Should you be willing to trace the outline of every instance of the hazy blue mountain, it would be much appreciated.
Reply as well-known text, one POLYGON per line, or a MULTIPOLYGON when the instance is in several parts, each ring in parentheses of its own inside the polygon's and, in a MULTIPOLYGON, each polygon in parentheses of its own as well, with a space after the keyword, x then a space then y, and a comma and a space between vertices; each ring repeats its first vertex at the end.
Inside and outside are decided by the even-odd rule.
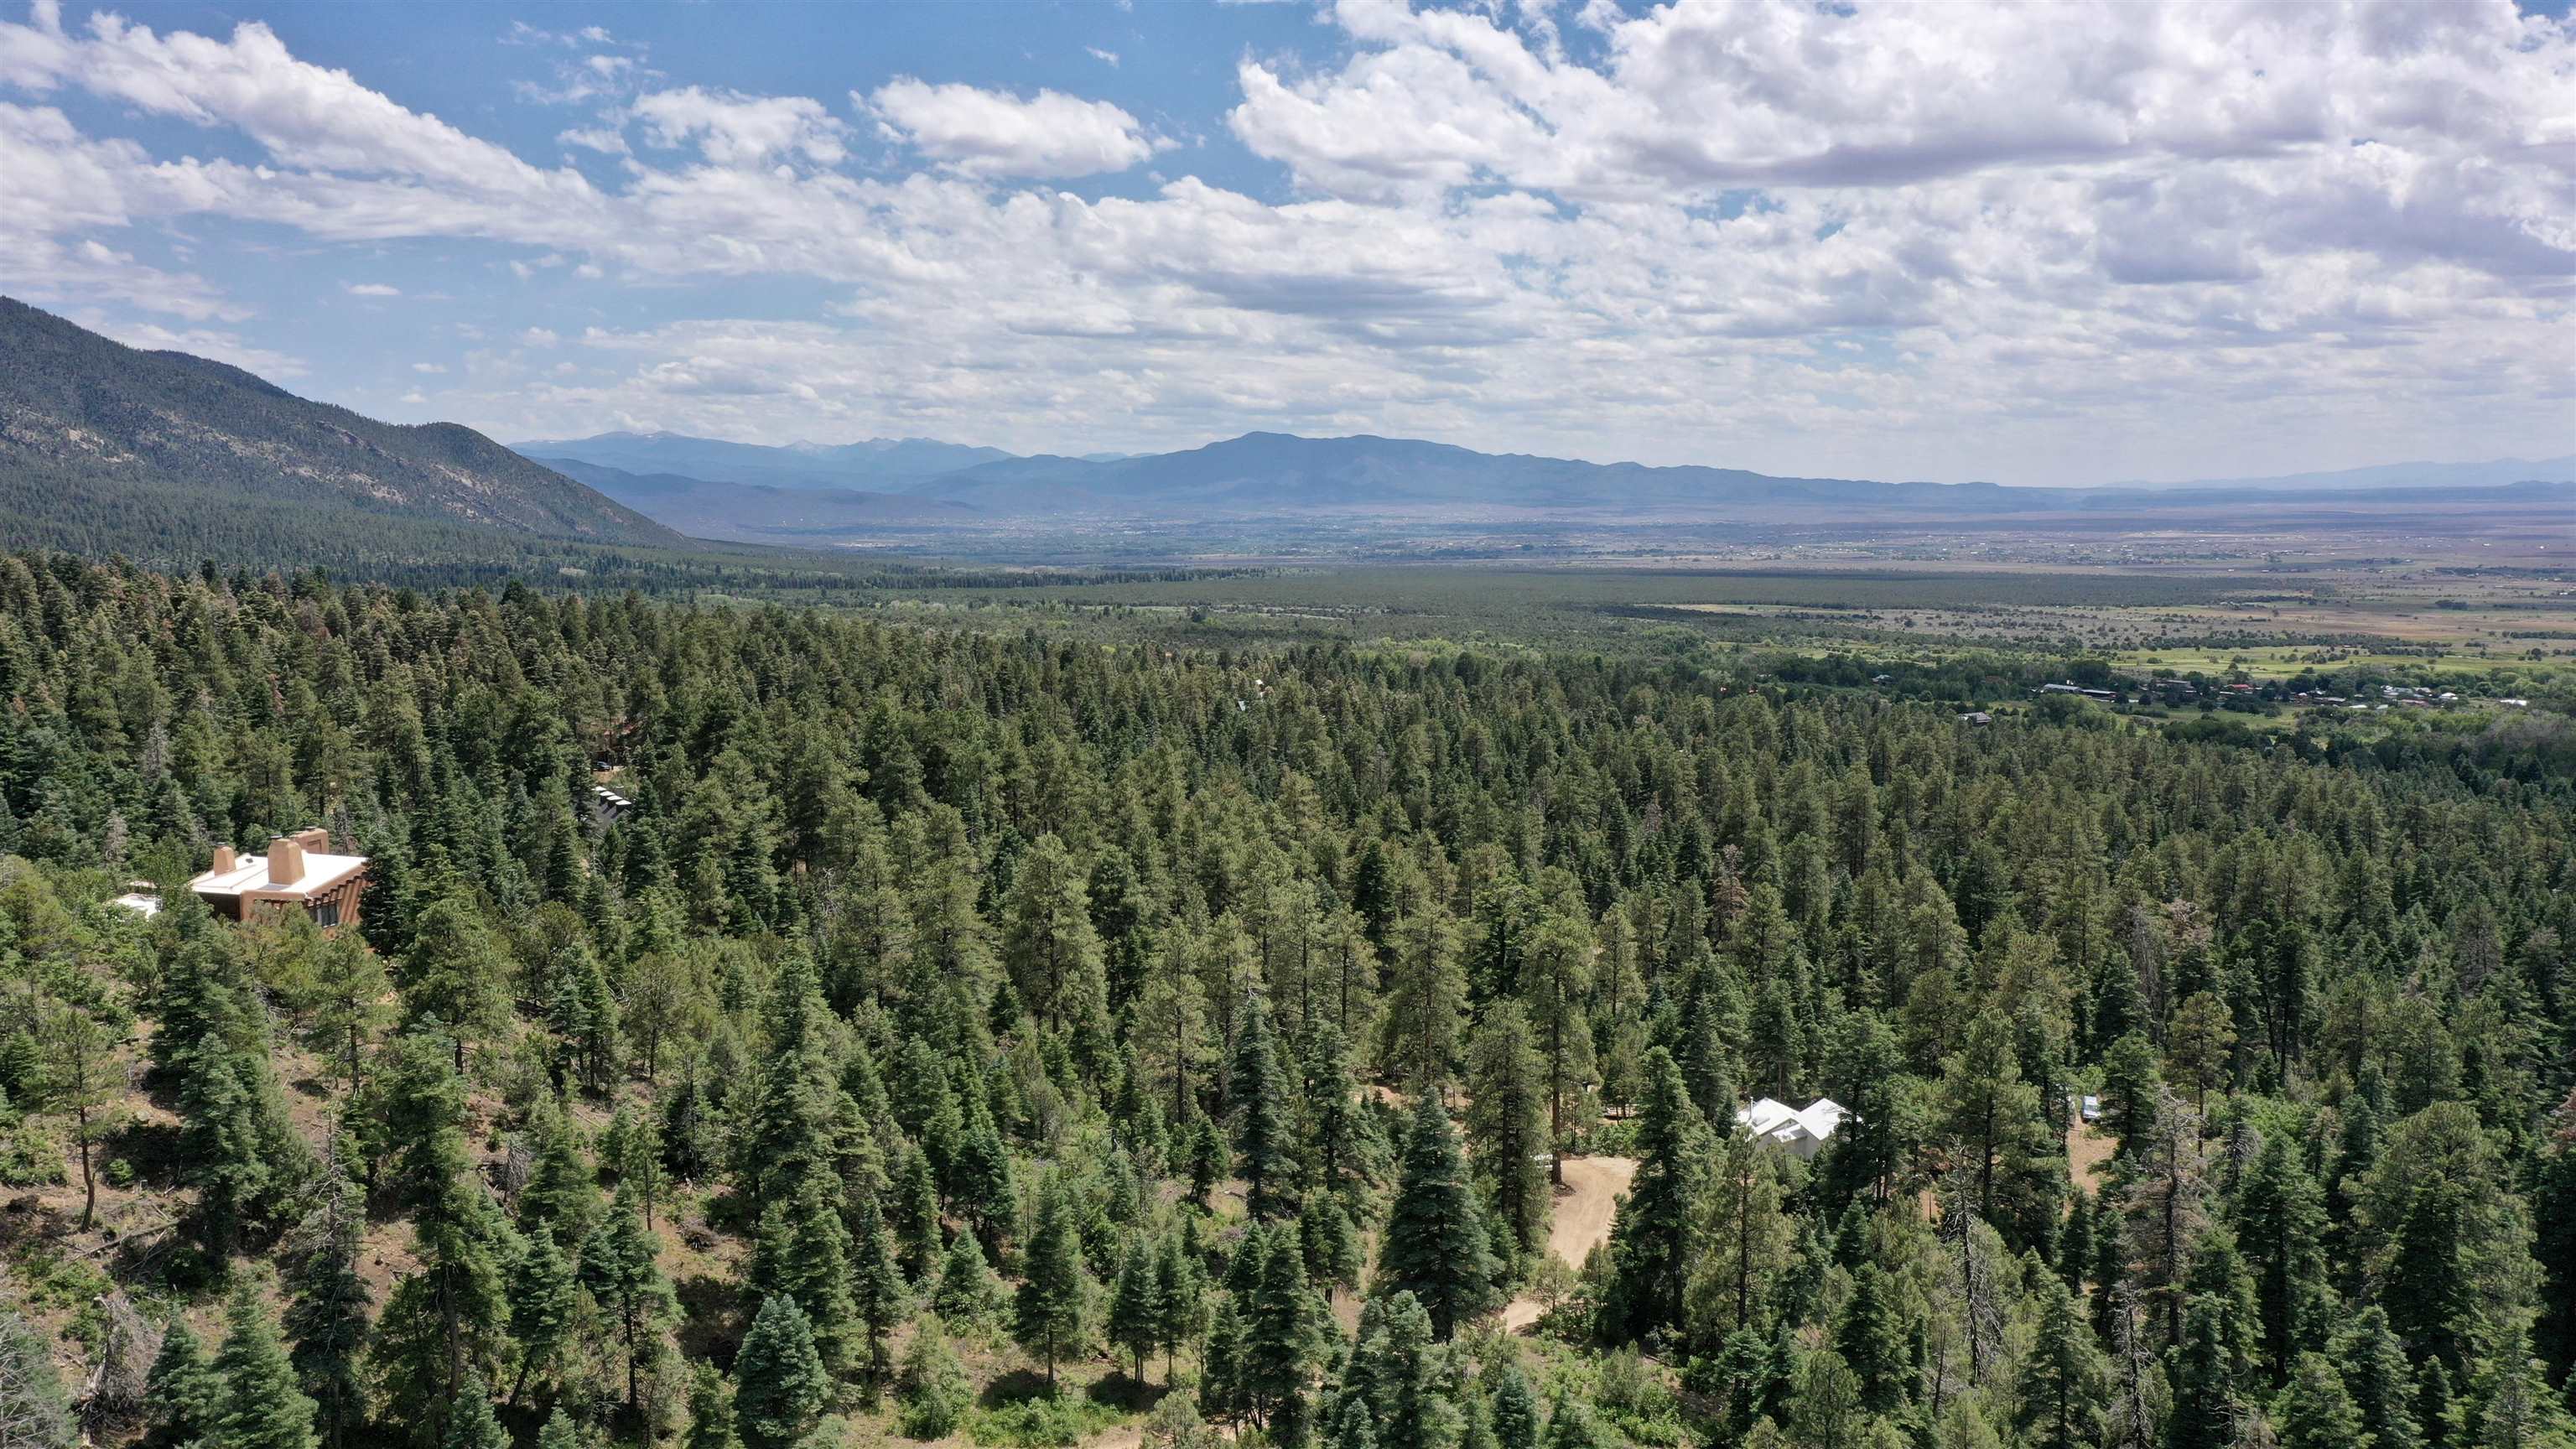
POLYGON ((781 446, 746 444, 657 431, 605 433, 581 439, 529 441, 512 445, 523 455, 576 460, 641 475, 666 474, 703 480, 786 488, 885 490, 982 463, 1008 459, 1014 456, 998 449, 960 445, 927 439, 876 439, 839 446, 798 442, 781 446))
POLYGON ((2471 463, 2404 462, 2343 470, 2256 477, 2193 480, 2173 483, 2131 483, 2121 487, 2172 489, 2348 490, 2402 488, 2492 487, 2532 481, 2561 482, 2576 480, 2576 455, 2536 460, 2505 459, 2471 463))
POLYGON ((2065 490, 2006 489, 1990 484, 1951 485, 1773 477, 1741 470, 1695 466, 1661 467, 1482 453, 1454 445, 1370 436, 1315 438, 1256 432, 1191 450, 1102 461, 1047 455, 986 463, 919 482, 907 491, 975 504, 993 514, 1045 513, 1066 510, 1184 512, 1475 510, 1574 512, 1698 509, 1737 504, 1789 506, 1851 503, 1978 512, 2007 511, 2059 500, 2065 490))
MULTIPOLYGON (((994 518, 1078 514, 1173 517, 1332 514, 1469 518, 1542 515, 1594 519, 1798 519, 1884 513, 1893 519, 1988 518, 2035 514, 2165 513, 2208 506, 2208 495, 2181 488, 2009 487, 1985 481, 1953 484, 1775 476, 1707 465, 1656 466, 1484 453, 1448 444, 1370 436, 1319 438, 1257 432, 1183 451, 1105 460, 1043 455, 990 462, 921 480, 905 491, 974 505, 994 518)), ((2531 465, 2490 465, 2492 478, 2459 471, 2456 482, 2409 477, 2402 468, 2238 487, 2234 501, 2285 506, 2381 505, 2417 496, 2436 502, 2527 496, 2531 465)))
POLYGON ((0 523, 14 545, 44 545, 157 559, 339 560, 383 556, 479 558, 522 552, 528 540, 673 546, 684 540, 659 524, 458 424, 394 425, 296 396, 244 370, 186 353, 136 350, 15 300, 0 298, 0 523))
POLYGON ((856 489, 798 489, 715 481, 668 473, 640 474, 575 459, 540 457, 536 460, 669 527, 697 538, 747 542, 820 543, 836 534, 890 527, 935 527, 974 523, 979 514, 969 505, 931 498, 856 489))

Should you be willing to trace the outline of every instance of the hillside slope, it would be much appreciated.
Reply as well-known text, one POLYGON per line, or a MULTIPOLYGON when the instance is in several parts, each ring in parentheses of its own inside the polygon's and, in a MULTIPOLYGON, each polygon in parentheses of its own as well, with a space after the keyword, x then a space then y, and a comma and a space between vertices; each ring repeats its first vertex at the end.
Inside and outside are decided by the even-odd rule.
POLYGON ((741 542, 787 542, 867 529, 949 527, 977 522, 978 515, 968 505, 881 491, 782 487, 722 482, 665 472, 639 473, 576 459, 538 456, 534 460, 592 487, 613 500, 694 538, 741 542))
POLYGON ((481 555, 536 539, 618 545, 683 546, 681 535, 456 423, 398 426, 296 396, 242 369, 186 354, 135 350, 17 301, 0 298, 0 512, 21 542, 189 561, 203 555, 286 562, 343 557, 355 548, 481 555))

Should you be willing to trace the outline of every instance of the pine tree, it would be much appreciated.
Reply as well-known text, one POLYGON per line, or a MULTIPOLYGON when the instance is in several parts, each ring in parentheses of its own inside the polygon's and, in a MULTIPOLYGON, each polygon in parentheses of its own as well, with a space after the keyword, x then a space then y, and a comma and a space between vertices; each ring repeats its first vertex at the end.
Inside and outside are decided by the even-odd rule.
POLYGON ((571 1419, 559 1404, 551 1413, 541 1427, 537 1442, 537 1449, 580 1449, 580 1437, 571 1419))
POLYGON ((1144 1382, 1144 1361, 1160 1341, 1165 1309, 1158 1292, 1154 1257, 1142 1236, 1131 1233, 1121 1257, 1119 1269, 1111 1292, 1106 1325, 1108 1340, 1131 1355, 1135 1381, 1144 1382))
POLYGON ((1538 1449, 1542 1433, 1539 1406, 1526 1376, 1516 1362, 1504 1364, 1492 1377, 1490 1421, 1498 1449, 1538 1449))
POLYGON ((733 1369, 738 1385, 733 1405, 739 1432, 747 1449, 792 1449, 802 1443, 830 1403, 831 1381, 815 1345, 809 1321, 791 1297, 773 1293, 765 1298, 742 1344, 733 1369))
POLYGON ((732 1396, 721 1373, 712 1362, 701 1360, 694 1371, 688 1400, 690 1421, 682 1442, 682 1449, 743 1449, 735 1428, 732 1396))
POLYGON ((2332 1307, 2325 1252, 2326 1218, 2321 1187, 2296 1158, 2294 1145, 2285 1133, 2267 1139, 2238 1190, 2234 1218, 2238 1239, 2253 1277, 2261 1325, 2264 1359, 2274 1384, 2285 1383, 2297 1355, 2324 1346, 2332 1307))
POLYGON ((1016 859, 1010 889, 1002 905, 1003 935, 1002 956, 1020 996, 1053 1032, 1104 1013, 1108 1004, 1104 949, 1089 912, 1088 881, 1060 839, 1052 833, 1041 835, 1016 859))
POLYGON ((0 1305, 0 1442, 12 1449, 72 1449, 80 1436, 66 1394, 45 1340, 7 1305, 0 1305))
POLYGON ((1082 1332, 1085 1283, 1068 1192, 1061 1178, 1050 1178, 1042 1189, 1038 1219, 1027 1250, 1024 1279, 1015 1301, 1015 1330, 1022 1343, 1045 1357, 1049 1390, 1054 1388, 1059 1357, 1078 1351, 1082 1332))
POLYGON ((323 1449, 345 1449, 368 1422, 370 1391, 362 1366, 370 1334, 370 1290, 359 1269, 365 1223, 364 1197, 349 1173, 357 1155, 355 1144, 336 1136, 320 1183, 316 1203, 291 1238, 286 1256, 289 1299, 282 1321, 300 1387, 316 1403, 315 1428, 323 1449))
POLYGON ((213 1364, 223 1386, 220 1410, 212 1442, 219 1449, 315 1449, 314 1404, 297 1385, 296 1374, 276 1324, 254 1284, 247 1279, 237 1286, 227 1307, 227 1337, 213 1364))
POLYGON ((1786 1212, 1781 1153, 1735 1129, 1717 1141, 1694 1213, 1694 1236, 1704 1249, 1694 1258, 1686 1291, 1687 1318, 1695 1341, 1714 1350, 1740 1329, 1759 1329, 1772 1286, 1784 1277, 1795 1252, 1795 1225, 1786 1212))
MULTIPOLYGON (((223 1383, 186 1321, 173 1317, 147 1375, 144 1394, 145 1432, 140 1442, 144 1449, 184 1449, 211 1442, 222 1414, 223 1383)), ((50 1372, 50 1354, 45 1363, 50 1372)))
POLYGON ((407 1033, 427 1031, 447 1041, 455 1069, 462 1071, 470 1047, 501 1035, 513 1020, 507 985, 511 972, 507 956, 475 907, 465 899, 452 897, 433 902, 414 919, 412 944, 397 980, 402 1004, 402 1030, 407 1033))
POLYGON ((514 1408, 533 1381, 541 1391, 550 1391, 558 1381, 557 1374, 574 1331, 579 1304, 575 1265, 546 1233, 528 1239, 509 1276, 507 1286, 510 1335, 519 1360, 503 1404, 514 1408))
POLYGON ((896 1380, 903 1432, 917 1439, 939 1439, 956 1432, 973 1400, 973 1386, 940 1318, 926 1314, 917 1321, 896 1380))
POLYGON ((1954 1158, 1970 1176, 1970 1197, 1977 1217, 1997 1226, 2016 1250, 2035 1241, 2043 1223, 2054 1223, 2059 1205, 2055 1192, 2033 1189, 2034 1166, 2058 1154, 2057 1138, 2042 1113, 2040 1091, 2022 1079, 2009 1020, 1987 1012, 1970 1021, 1963 1050, 1945 1061, 1938 1090, 1942 1129, 1954 1146, 1954 1158))
POLYGON ((1237 1119, 1235 1142, 1238 1169, 1246 1184, 1247 1213, 1256 1221, 1267 1221, 1295 1211, 1295 1161, 1288 1078, 1280 1063, 1266 1004, 1257 992, 1246 999, 1230 1086, 1237 1119))
POLYGON ((1180 1350, 1206 1330, 1206 1285, 1200 1261, 1183 1234, 1169 1234, 1160 1243, 1155 1257, 1155 1296, 1161 1310, 1157 1341, 1166 1354, 1166 1382, 1172 1378, 1172 1360, 1180 1350))
POLYGON ((827 1370, 837 1376, 849 1370, 856 1359, 863 1333, 852 1286, 849 1232, 835 1203, 837 1180, 817 1164, 770 1203, 762 1218, 748 1281, 754 1291, 767 1295, 782 1294, 796 1300, 827 1370))
POLYGON ((1694 1258, 1691 1213, 1707 1151, 1707 1129, 1690 1100, 1676 1063, 1666 1050, 1651 1047, 1642 1063, 1646 1091, 1637 1136, 1640 1162, 1629 1192, 1618 1208, 1611 1240, 1611 1284, 1603 1304, 1600 1332, 1614 1342, 1634 1342, 1682 1321, 1688 1270, 1694 1258))
POLYGON ((1466 977, 1458 956, 1455 929, 1446 911, 1426 900, 1393 924, 1388 945, 1379 1059, 1391 1079, 1411 1084, 1414 1090, 1429 1093, 1448 1078, 1463 1022, 1466 999, 1466 977))
POLYGON ((895 1242, 872 1193, 859 1201, 857 1230, 852 1237, 851 1295, 866 1346, 867 1381, 871 1391, 886 1382, 893 1368, 889 1347, 890 1335, 906 1313, 906 1288, 896 1259, 895 1242))
POLYGON ((1454 1128, 1437 1091, 1426 1087, 1416 1102, 1402 1160, 1399 1182, 1380 1250, 1376 1293, 1410 1292, 1426 1311, 1437 1337, 1445 1341, 1461 1326, 1500 1306, 1502 1296, 1496 1285, 1498 1270, 1454 1128))
POLYGON ((516 1198, 517 1225, 522 1235, 547 1235, 569 1255, 576 1255, 598 1209, 596 1176, 573 1127, 557 1103, 544 1100, 531 1116, 528 1135, 531 1146, 530 1176, 516 1198))
POLYGON ((2390 1327, 2385 1311, 2376 1304, 2363 1308, 2334 1340, 2329 1360, 2340 1366, 2372 1449, 2419 1449, 2425 1440, 2414 1415, 2415 1380, 2401 1344, 2390 1327))
POLYGON ((1896 1284, 1874 1263, 1864 1262, 1854 1271, 1852 1291, 1835 1330, 1834 1347, 1857 1380, 1862 1407, 1875 1414, 1891 1414, 1912 1400, 1917 1374, 1908 1343, 1908 1331, 1896 1284))
POLYGON ((1545 1121, 1544 1066, 1531 1044, 1528 1027, 1518 1002, 1496 1002, 1474 1034, 1468 1052, 1470 1104, 1466 1116, 1467 1135, 1475 1148, 1475 1168, 1501 1236, 1494 1246, 1524 1256, 1543 1252, 1553 1200, 1541 1159, 1550 1156, 1550 1140, 1545 1121))
POLYGON ((2300 1352, 2293 1365, 2290 1380, 2276 1401, 2273 1415, 2282 1449, 2352 1449, 2367 1442, 2360 1412, 2332 1364, 2315 1352, 2300 1352))
POLYGON ((625 1379, 625 1411, 634 1416, 641 1406, 641 1381, 660 1362, 664 1349, 664 1330, 676 1307, 672 1288, 657 1264, 662 1242, 643 1222, 631 1193, 619 1193, 603 1222, 583 1246, 581 1278, 611 1326, 625 1379))
POLYGON ((1523 999, 1541 1062, 1552 1182, 1563 1185, 1561 1156, 1591 1103, 1586 1089, 1595 1076, 1592 1030, 1583 1003, 1591 982, 1594 942, 1588 923, 1578 914, 1552 911, 1542 917, 1532 934, 1520 979, 1523 999))
POLYGON ((401 1425, 423 1446, 445 1443, 452 1406, 464 1401, 468 1375, 483 1384, 506 1348, 507 1307, 503 1268, 516 1254, 515 1238, 469 1162, 463 1134, 464 1091, 442 1039, 407 1036, 399 1044, 386 1117, 396 1137, 392 1189, 411 1205, 418 1271, 396 1283, 379 1321, 372 1355, 384 1378, 388 1422, 401 1425))
POLYGON ((2232 1449, 2236 1441, 2238 1418, 2242 1409, 2230 1323, 2233 1309, 2215 1294, 2193 1296, 2186 1308, 2184 1335, 2175 1348, 2171 1368, 2173 1402, 2164 1427, 2164 1449, 2232 1449))
POLYGON ((2071 1291, 2060 1281, 2042 1280, 2035 1288, 2040 1297, 2040 1316, 2022 1364, 2019 1407, 2014 1423, 2027 1449, 2083 1449, 2103 1443, 2110 1389, 2108 1362, 2071 1291))
POLYGON ((959 1233, 946 1248, 931 1297, 934 1308, 944 1318, 976 1329, 996 1324, 1007 1305, 1007 1288, 990 1268, 979 1242, 972 1233, 959 1233))

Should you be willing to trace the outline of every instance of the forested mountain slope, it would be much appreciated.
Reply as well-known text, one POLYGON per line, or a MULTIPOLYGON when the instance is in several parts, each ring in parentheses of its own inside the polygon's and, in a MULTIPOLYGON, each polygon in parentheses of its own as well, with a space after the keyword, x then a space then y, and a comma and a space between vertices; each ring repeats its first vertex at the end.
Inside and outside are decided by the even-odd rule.
POLYGON ((102 1442, 463 1449, 679 1439, 693 1449, 804 1449, 909 1437, 1032 1446, 1107 1434, 1378 1449, 1615 1449, 1632 1446, 2565 1446, 2576 1323, 2576 816, 2566 778, 2502 779, 2460 754, 2315 758, 2137 734, 2083 706, 1968 728, 1947 710, 1615 658, 1297 650, 1233 657, 887 627, 816 612, 188 578, 19 556, 0 560, 0 1171, 0 1362, 13 1446, 102 1442), (363 933, 221 924, 173 888, 213 847, 320 822, 373 858, 363 933), (1544 1265, 1550 1153, 1615 1153, 1639 1164, 1607 1245, 1577 1274, 1544 1265), (1739 1101, 1830 1095, 1850 1113, 1811 1165, 1732 1130, 1739 1101), (149 923, 106 902, 137 874, 166 886, 149 923), (1546 1305, 1532 1337, 1493 1331, 1515 1293, 1546 1305), (590 793, 603 760, 633 809, 610 819, 590 793))
POLYGON ((455 423, 397 426, 300 398, 237 368, 188 354, 131 349, 15 300, 0 298, 0 518, 15 544, 48 544, 191 565, 198 558, 347 560, 401 553, 466 559, 517 552, 532 540, 623 545, 681 545, 682 536, 455 423))

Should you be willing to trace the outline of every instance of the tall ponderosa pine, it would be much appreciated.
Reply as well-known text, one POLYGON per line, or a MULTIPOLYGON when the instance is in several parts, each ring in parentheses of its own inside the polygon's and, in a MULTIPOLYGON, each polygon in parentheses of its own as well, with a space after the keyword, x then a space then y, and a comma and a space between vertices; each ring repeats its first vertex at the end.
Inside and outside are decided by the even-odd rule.
POLYGON ((1475 1149, 1475 1168, 1500 1232, 1493 1247, 1527 1257, 1543 1250, 1554 1199, 1541 1161, 1551 1155, 1545 1116, 1544 1067, 1532 1045, 1528 1026, 1518 1002, 1504 1001, 1491 1007, 1469 1043, 1467 1133, 1475 1149))
POLYGON ((2253 1278, 2261 1324, 2264 1359, 2274 1385, 2286 1383, 2297 1355, 2324 1346, 2332 1310, 2332 1291, 2328 1283, 2325 1233, 2327 1225, 2322 1189, 2297 1158, 2295 1145, 2286 1133, 2267 1138, 2238 1189, 2233 1217, 2238 1241, 2253 1278))
MULTIPOLYGON (((1541 1063, 1550 1153, 1561 1154, 1575 1130, 1582 1125, 1591 1100, 1587 1090, 1595 1074, 1591 1024, 1584 1005, 1591 981, 1594 940, 1588 923, 1575 913, 1551 912, 1541 918, 1532 935, 1520 978, 1522 995, 1541 1063)), ((1550 1159, 1551 1181, 1563 1184, 1562 1161, 1554 1154, 1550 1159)))
POLYGON ((1688 1095, 1678 1067, 1667 1050, 1655 1046, 1644 1057, 1644 1100, 1637 1136, 1639 1164, 1629 1192, 1619 1205, 1611 1239, 1611 1282, 1602 1304, 1601 1334, 1615 1342, 1634 1342, 1682 1322, 1688 1276, 1695 1257, 1691 1216, 1707 1154, 1708 1130, 1688 1095))
POLYGON ((1461 1326, 1500 1306, 1502 1295, 1496 1284, 1499 1267, 1490 1247, 1485 1223, 1450 1116, 1436 1089, 1427 1086, 1415 1103, 1401 1163, 1399 1181, 1380 1247, 1376 1293, 1410 1292, 1428 1315, 1437 1336, 1445 1341, 1461 1326))
POLYGON ((1769 1296, 1786 1276, 1796 1250, 1796 1226, 1786 1209, 1782 1154, 1740 1130, 1732 1130, 1716 1143, 1694 1212, 1694 1234, 1702 1250, 1694 1257, 1686 1289, 1688 1321, 1694 1340, 1714 1353, 1738 1330, 1763 1328, 1769 1296))

